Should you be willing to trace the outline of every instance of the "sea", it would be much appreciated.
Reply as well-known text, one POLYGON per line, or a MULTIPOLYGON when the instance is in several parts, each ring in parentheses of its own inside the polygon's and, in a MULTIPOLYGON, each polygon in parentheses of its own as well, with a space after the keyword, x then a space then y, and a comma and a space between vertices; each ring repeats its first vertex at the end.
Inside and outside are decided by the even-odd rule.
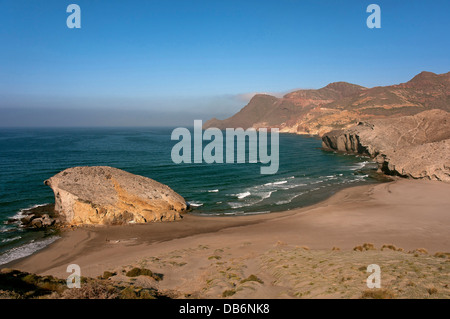
MULTIPOLYGON (((272 213, 311 205, 327 198, 342 188, 384 181, 376 172, 376 165, 369 158, 321 150, 320 138, 291 134, 279 134, 279 168, 277 173, 272 175, 261 175, 261 163, 237 163, 209 164, 204 163, 176 164, 172 161, 171 153, 173 146, 179 141, 171 139, 172 128, 1 128, 0 133, 0 266, 32 254, 59 239, 60 235, 55 229, 39 230, 23 229, 17 221, 24 210, 54 202, 54 193, 43 182, 64 169, 77 166, 89 166, 106 165, 151 178, 167 185, 184 197, 192 209, 189 214, 209 216, 235 216, 272 213)), ((203 147, 210 142, 204 140, 203 147)))

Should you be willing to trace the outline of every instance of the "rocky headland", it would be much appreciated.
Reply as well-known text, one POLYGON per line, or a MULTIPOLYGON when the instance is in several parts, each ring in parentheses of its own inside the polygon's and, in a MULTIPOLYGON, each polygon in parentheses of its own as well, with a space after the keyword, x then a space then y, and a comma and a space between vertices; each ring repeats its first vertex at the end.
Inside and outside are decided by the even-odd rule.
POLYGON ((281 132, 322 136, 324 149, 372 156, 378 161, 380 171, 390 175, 395 175, 417 179, 427 179, 443 181, 450 181, 450 126, 449 122, 450 102, 450 73, 438 74, 430 72, 422 72, 407 82, 396 85, 368 88, 345 82, 336 82, 316 90, 298 90, 287 94, 281 98, 263 94, 256 94, 246 106, 233 116, 224 120, 212 119, 204 124, 204 128, 217 127, 221 129, 238 127, 259 129, 263 127, 278 128, 281 132))
POLYGON ((380 170, 386 174, 395 175, 417 179, 426 179, 450 182, 450 113, 439 109, 427 111, 411 116, 382 119, 377 119, 361 122, 350 128, 342 130, 333 130, 322 137, 322 144, 325 149, 371 156, 376 159, 380 170))

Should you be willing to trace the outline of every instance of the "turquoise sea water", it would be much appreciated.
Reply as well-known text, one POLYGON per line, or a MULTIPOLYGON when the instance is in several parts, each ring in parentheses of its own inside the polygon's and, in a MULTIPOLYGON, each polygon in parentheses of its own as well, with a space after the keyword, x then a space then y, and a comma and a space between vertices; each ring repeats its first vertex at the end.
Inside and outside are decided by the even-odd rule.
POLYGON ((52 231, 34 231, 21 229, 17 224, 4 224, 7 220, 19 214, 23 209, 54 202, 52 190, 43 184, 44 180, 69 167, 80 166, 107 165, 152 178, 169 186, 184 197, 191 205, 193 214, 210 215, 235 215, 268 213, 309 205, 324 199, 343 187, 376 182, 373 164, 366 158, 338 154, 321 150, 321 139, 288 134, 280 134, 280 163, 278 173, 274 175, 260 175, 260 164, 174 164, 171 159, 171 149, 177 142, 170 139, 172 128, 86 128, 18 129, 0 129, 0 264, 28 255, 44 247, 59 237, 52 231))

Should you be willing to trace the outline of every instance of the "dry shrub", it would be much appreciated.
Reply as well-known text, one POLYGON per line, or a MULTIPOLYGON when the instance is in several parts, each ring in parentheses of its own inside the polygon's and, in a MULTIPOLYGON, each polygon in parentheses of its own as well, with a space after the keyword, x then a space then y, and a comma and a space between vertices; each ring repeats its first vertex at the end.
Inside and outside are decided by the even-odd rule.
POLYGON ((367 251, 368 250, 376 250, 375 246, 373 245, 375 244, 369 243, 364 243, 362 247, 363 247, 363 249, 367 251))
POLYGON ((236 290, 232 289, 228 290, 225 290, 222 294, 223 299, 224 298, 234 295, 236 292, 236 290))
POLYGON ((428 251, 426 249, 422 248, 417 248, 419 249, 416 249, 412 251, 408 252, 410 253, 417 254, 428 254, 428 251))
POLYGON ((391 299, 395 298, 395 294, 391 291, 387 289, 369 289, 364 291, 361 297, 363 299, 391 299))
POLYGON ((434 255, 435 257, 444 258, 450 258, 450 253, 440 252, 436 252, 434 255))
POLYGON ((126 275, 128 277, 149 276, 148 277, 152 278, 157 281, 159 281, 163 280, 163 274, 153 273, 151 270, 143 268, 139 268, 135 267, 127 272, 126 275))
POLYGON ((251 275, 247 278, 240 281, 241 284, 247 282, 254 281, 252 282, 257 282, 263 284, 264 282, 259 278, 255 275, 251 274, 253 275, 251 275))
POLYGON ((79 288, 75 288, 67 289, 62 293, 61 297, 64 299, 114 299, 118 297, 118 292, 116 288, 112 287, 108 287, 104 285, 97 282, 92 282, 84 284, 79 288))
POLYGON ((120 292, 120 299, 156 299, 156 291, 153 289, 142 288, 140 287, 128 286, 120 292))
POLYGON ((395 245, 391 244, 384 244, 381 249, 382 251, 386 249, 395 251, 399 251, 401 252, 405 250, 402 248, 397 248, 395 245))
POLYGON ((355 251, 361 251, 376 250, 375 246, 373 245, 375 244, 369 243, 365 243, 361 246, 357 246, 352 249, 355 251))
POLYGON ((111 277, 116 276, 117 274, 116 272, 104 271, 103 275, 102 276, 98 276, 101 277, 98 279, 105 279, 105 280, 110 278, 111 277))
POLYGON ((437 293, 437 289, 434 287, 429 287, 431 288, 427 288, 427 291, 429 294, 430 295, 437 293))

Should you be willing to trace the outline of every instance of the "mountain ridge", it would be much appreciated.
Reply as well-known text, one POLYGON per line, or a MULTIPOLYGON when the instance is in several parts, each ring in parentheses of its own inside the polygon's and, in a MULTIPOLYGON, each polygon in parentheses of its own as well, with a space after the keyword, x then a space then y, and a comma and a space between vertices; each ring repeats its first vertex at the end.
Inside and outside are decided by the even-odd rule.
POLYGON ((279 128, 281 132, 315 135, 321 136, 329 131, 347 128, 362 120, 412 115, 431 109, 440 109, 450 112, 450 72, 441 74, 423 71, 407 82, 394 85, 369 88, 346 82, 334 82, 318 89, 298 90, 285 94, 281 99, 267 94, 256 94, 245 107, 229 118, 222 120, 214 118, 206 122, 202 128, 216 127, 221 129, 241 127, 245 129, 252 127, 257 129, 262 127, 273 128, 279 128))

